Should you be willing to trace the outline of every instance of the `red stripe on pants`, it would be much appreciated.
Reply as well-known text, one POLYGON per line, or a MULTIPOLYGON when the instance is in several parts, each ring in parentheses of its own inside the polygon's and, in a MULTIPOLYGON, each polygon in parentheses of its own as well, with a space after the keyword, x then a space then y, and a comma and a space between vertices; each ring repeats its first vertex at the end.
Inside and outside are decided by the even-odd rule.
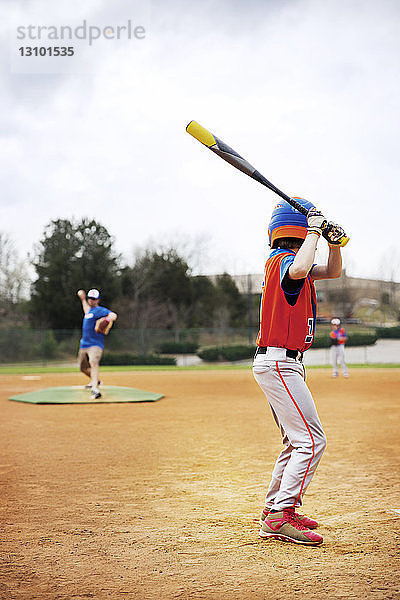
POLYGON ((294 404, 302 419, 306 427, 312 441, 312 455, 308 463, 308 465, 301 484, 300 491, 293 505, 294 508, 297 502, 301 495, 304 485, 306 477, 310 467, 312 461, 315 455, 315 443, 310 429, 298 405, 289 390, 285 382, 279 369, 278 363, 276 360, 276 368, 279 376, 289 396, 294 404))

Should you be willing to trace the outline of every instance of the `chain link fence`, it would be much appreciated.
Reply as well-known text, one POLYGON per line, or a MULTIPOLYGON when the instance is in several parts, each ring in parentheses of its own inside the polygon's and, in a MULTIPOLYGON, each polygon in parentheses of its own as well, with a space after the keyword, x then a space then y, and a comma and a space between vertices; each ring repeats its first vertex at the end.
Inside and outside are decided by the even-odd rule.
MULTIPOLYGON (((209 328, 187 329, 112 329, 110 335, 105 338, 105 349, 107 354, 129 353, 141 356, 166 352, 181 356, 181 364, 189 364, 186 354, 187 350, 164 350, 168 346, 182 347, 188 345, 194 353, 196 348, 203 349, 208 347, 236 345, 255 345, 258 328, 209 328)), ((0 329, 0 364, 33 363, 44 365, 50 363, 75 364, 82 330, 66 330, 28 329, 18 328, 16 329, 0 329)), ((367 331, 373 330, 354 326, 354 331, 350 330, 349 342, 346 346, 346 355, 349 361, 354 363, 385 362, 398 363, 400 355, 400 339, 378 339, 377 343, 364 339, 367 331)), ((319 334, 313 347, 306 354, 306 364, 328 364, 330 353, 328 346, 328 328, 320 327, 319 334)))
MULTIPOLYGON (((184 342, 196 344, 200 348, 217 345, 240 344, 255 344, 257 333, 257 328, 241 328, 177 329, 116 329, 112 330, 109 336, 105 340, 105 348, 107 352, 125 352, 142 355, 146 354, 157 353, 162 345, 166 343, 180 343, 184 342)), ((0 334, 0 364, 31 362, 46 364, 50 361, 61 362, 74 362, 78 351, 81 334, 81 330, 11 329, 1 329, 0 334)))

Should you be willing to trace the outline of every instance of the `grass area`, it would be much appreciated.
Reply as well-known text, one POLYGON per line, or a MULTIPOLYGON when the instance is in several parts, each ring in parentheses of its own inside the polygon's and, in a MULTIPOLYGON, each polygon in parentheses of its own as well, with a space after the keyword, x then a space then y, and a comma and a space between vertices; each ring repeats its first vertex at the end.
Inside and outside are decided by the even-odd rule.
MULTIPOLYGON (((346 363, 348 368, 355 368, 359 369, 366 368, 376 368, 380 369, 385 368, 400 368, 400 363, 357 363, 359 364, 353 363, 346 363)), ((328 368, 332 369, 332 364, 327 364, 325 365, 306 365, 307 370, 310 369, 328 368)))
MULTIPOLYGON (((238 370, 250 369, 252 363, 246 364, 210 364, 194 366, 153 366, 149 365, 137 366, 105 366, 100 372, 118 372, 141 371, 177 371, 238 370)), ((17 374, 25 375, 30 374, 72 373, 79 373, 78 367, 54 365, 42 366, 38 365, 26 364, 24 365, 8 365, 0 366, 0 375, 17 374)), ((376 368, 380 369, 385 368, 400 368, 400 363, 371 363, 351 364, 346 364, 350 368, 376 368)), ((332 368, 330 364, 324 365, 311 365, 307 366, 307 370, 311 369, 332 368)))
MULTIPOLYGON (((249 369, 250 363, 245 365, 225 364, 215 364, 192 366, 145 365, 129 366, 105 366, 100 368, 102 373, 109 372, 149 371, 165 371, 208 370, 221 370, 244 369, 249 369)), ((32 366, 20 366, 13 365, 11 366, 0 366, 0 374, 23 374, 68 373, 79 373, 78 367, 32 366)))

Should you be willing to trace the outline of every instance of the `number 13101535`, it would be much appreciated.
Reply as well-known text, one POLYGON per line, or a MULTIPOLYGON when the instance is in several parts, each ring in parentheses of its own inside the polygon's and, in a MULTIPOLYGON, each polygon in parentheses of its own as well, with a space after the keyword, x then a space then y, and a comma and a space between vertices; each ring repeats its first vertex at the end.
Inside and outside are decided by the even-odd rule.
POLYGON ((74 56, 74 47, 63 47, 65 46, 57 47, 29 47, 31 46, 23 47, 23 46, 19 48, 19 52, 21 56, 31 57, 32 56, 55 56, 53 57, 61 56, 59 57, 68 56, 74 56))

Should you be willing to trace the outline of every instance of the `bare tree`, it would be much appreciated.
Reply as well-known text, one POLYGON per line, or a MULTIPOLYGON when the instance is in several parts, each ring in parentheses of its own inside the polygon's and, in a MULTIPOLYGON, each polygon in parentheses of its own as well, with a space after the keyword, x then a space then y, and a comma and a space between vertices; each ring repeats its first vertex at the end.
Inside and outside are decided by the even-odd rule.
POLYGON ((8 327, 13 327, 27 316, 21 309, 21 301, 27 299, 30 282, 27 262, 20 259, 13 243, 9 236, 3 232, 0 232, 0 320, 3 326, 8 327))
POLYGON ((381 278, 386 281, 393 282, 400 282, 400 250, 395 246, 390 246, 381 256, 378 266, 378 272, 381 278))
POLYGON ((20 260, 18 254, 12 241, 7 234, 0 232, 0 303, 15 304, 23 298, 27 298, 29 283, 28 269, 26 262, 20 260))
POLYGON ((385 324, 387 320, 394 322, 399 319, 400 299, 400 252, 397 247, 392 246, 382 255, 379 265, 379 273, 384 281, 381 288, 380 308, 383 318, 385 324))
MULTIPOLYGON (((211 262, 210 252, 211 236, 207 233, 202 233, 195 235, 184 234, 181 230, 167 232, 156 238, 151 237, 145 246, 144 250, 156 251, 164 254, 173 248, 179 256, 185 260, 188 265, 192 275, 196 275, 205 271, 211 262)), ((135 253, 144 251, 142 249, 137 249, 135 253)))

